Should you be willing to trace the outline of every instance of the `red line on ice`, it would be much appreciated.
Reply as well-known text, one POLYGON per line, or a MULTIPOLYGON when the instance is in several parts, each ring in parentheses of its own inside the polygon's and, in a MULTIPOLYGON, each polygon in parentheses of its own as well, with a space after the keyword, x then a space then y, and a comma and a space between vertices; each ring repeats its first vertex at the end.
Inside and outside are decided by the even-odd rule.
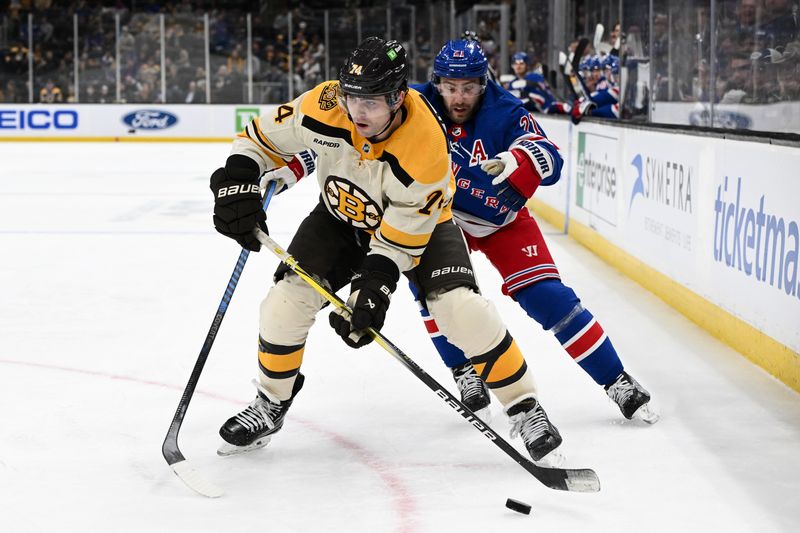
MULTIPOLYGON (((317 425, 309 421, 292 417, 304 426, 313 431, 324 435, 341 447, 346 449, 355 455, 357 459, 375 473, 387 487, 392 496, 393 507, 400 518, 398 531, 404 533, 414 531, 415 502, 411 491, 405 486, 401 477, 392 472, 392 466, 387 463, 355 442, 335 432, 317 425)), ((91 370, 39 363, 0 359, 0 364, 6 364, 54 370, 154 386, 182 391, 183 387, 162 382, 91 370)), ((197 394, 239 405, 240 401, 214 393, 196 390, 197 394)))

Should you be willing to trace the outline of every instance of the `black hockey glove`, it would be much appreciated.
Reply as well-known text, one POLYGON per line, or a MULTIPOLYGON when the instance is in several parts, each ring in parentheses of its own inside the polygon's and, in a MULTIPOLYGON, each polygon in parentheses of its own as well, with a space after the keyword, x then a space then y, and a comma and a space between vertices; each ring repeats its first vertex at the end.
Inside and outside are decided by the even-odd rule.
POLYGON ((211 176, 210 187, 214 195, 215 201, 213 221, 218 232, 237 241, 243 248, 253 251, 259 251, 261 246, 254 233, 256 226, 267 234, 266 214, 262 208, 262 200, 259 188, 259 167, 255 161, 244 155, 234 154, 227 159, 225 167, 217 169, 211 176))
POLYGON ((348 306, 354 311, 350 317, 346 311, 337 309, 330 313, 329 320, 331 326, 349 347, 358 348, 370 343, 372 339, 365 330, 370 327, 379 330, 383 327, 391 296, 395 289, 399 278, 399 270, 394 262, 385 256, 374 254, 366 257, 360 270, 356 272, 351 281, 351 294, 348 300, 348 306))

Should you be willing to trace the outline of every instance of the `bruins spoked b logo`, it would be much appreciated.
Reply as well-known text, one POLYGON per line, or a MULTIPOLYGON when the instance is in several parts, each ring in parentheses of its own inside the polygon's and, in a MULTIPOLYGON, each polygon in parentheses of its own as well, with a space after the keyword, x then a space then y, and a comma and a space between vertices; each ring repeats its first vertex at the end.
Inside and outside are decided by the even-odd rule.
POLYGON ((323 111, 328 111, 332 109, 337 106, 336 85, 334 84, 327 84, 321 91, 320 96, 318 101, 320 109, 323 111))
POLYGON ((374 230, 379 227, 382 217, 382 209, 359 187, 341 177, 331 175, 325 180, 324 190, 327 201, 333 213, 341 220, 359 229, 374 230))

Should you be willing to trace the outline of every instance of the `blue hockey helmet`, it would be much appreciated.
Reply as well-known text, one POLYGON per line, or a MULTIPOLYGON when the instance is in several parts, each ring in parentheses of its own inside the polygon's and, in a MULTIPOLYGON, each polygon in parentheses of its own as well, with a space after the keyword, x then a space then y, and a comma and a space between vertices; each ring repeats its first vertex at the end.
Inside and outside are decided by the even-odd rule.
POLYGON ((524 52, 516 52, 516 53, 512 55, 512 64, 520 62, 522 62, 526 64, 529 64, 529 56, 524 52))
POLYGON ((602 69, 602 60, 599 55, 595 54, 588 58, 589 68, 591 70, 598 70, 602 69))
POLYGON ((488 60, 480 46, 477 42, 468 40, 449 40, 442 48, 434 60, 433 71, 433 85, 438 85, 442 78, 479 78, 482 86, 487 84, 488 60))
POLYGON ((602 63, 602 68, 610 70, 612 74, 618 74, 620 66, 619 57, 612 55, 608 55, 603 58, 602 63))

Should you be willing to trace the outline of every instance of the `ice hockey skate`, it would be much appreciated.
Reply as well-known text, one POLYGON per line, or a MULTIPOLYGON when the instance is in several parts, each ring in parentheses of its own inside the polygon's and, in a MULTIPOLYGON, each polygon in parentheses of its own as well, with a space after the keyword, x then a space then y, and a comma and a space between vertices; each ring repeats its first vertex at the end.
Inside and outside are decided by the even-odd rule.
POLYGON ((527 450, 533 459, 538 465, 556 467, 564 463, 564 457, 558 449, 563 440, 556 428, 549 420, 544 410, 535 398, 529 397, 519 402, 514 404, 507 409, 509 420, 512 425, 510 435, 512 439, 520 434, 527 450))
POLYGON ((606 387, 606 393, 618 406, 624 417, 628 419, 638 419, 650 424, 657 422, 660 417, 651 407, 650 402, 651 397, 646 389, 627 373, 623 371, 612 384, 606 387))
POLYGON ((491 398, 487 386, 479 376, 470 361, 451 369, 455 381, 461 397, 461 402, 474 413, 483 421, 487 423, 491 423, 491 412, 490 408, 491 398))
POLYGON ((226 456, 239 454, 267 446, 273 435, 282 428, 286 414, 297 393, 302 387, 304 380, 304 376, 298 373, 290 399, 283 401, 272 401, 254 379, 253 382, 258 389, 257 396, 248 407, 225 422, 219 432, 224 441, 217 451, 218 456, 226 456))

